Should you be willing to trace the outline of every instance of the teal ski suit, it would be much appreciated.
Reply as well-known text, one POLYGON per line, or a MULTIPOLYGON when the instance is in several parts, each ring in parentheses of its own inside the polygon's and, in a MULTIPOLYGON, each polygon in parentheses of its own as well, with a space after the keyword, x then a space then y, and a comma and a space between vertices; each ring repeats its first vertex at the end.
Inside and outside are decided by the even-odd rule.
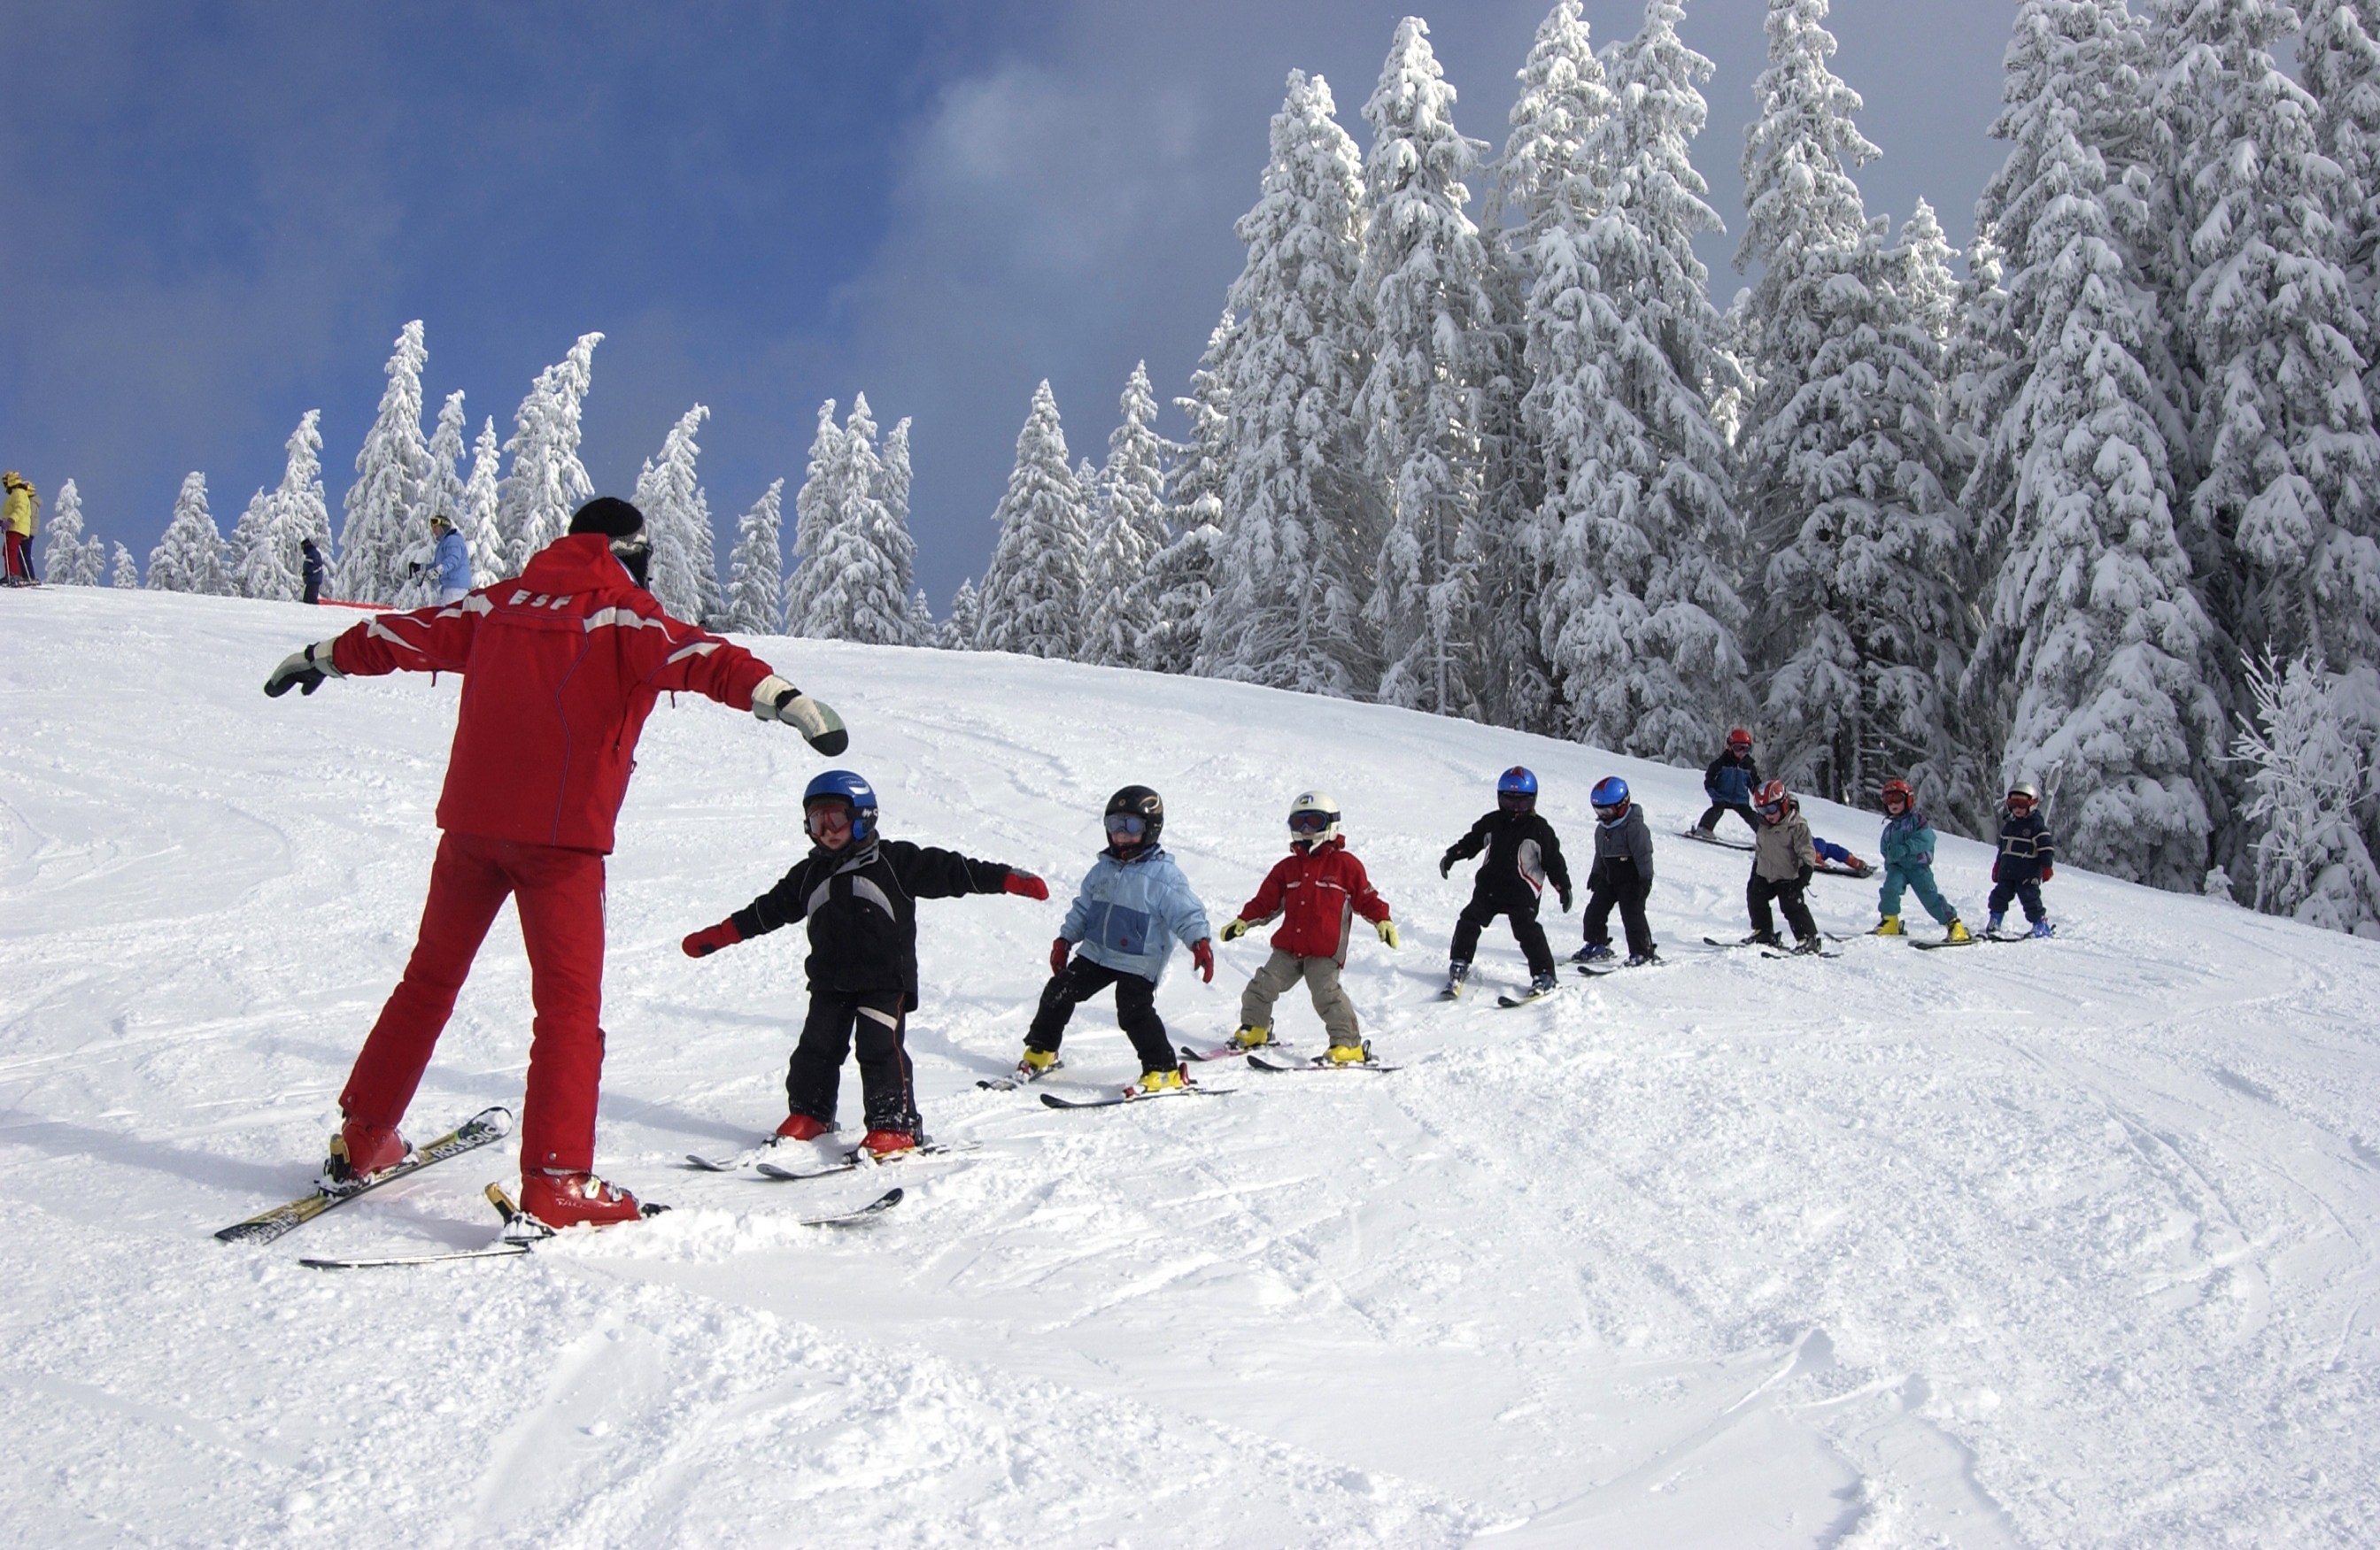
POLYGON ((1925 816, 1912 806, 1900 816, 1888 820, 1878 843, 1886 865, 1879 897, 1879 913, 1886 917, 1900 915, 1904 888, 1912 890, 1934 919, 1946 926, 1958 918, 1957 911, 1945 901, 1933 878, 1933 865, 1936 836, 1925 816))

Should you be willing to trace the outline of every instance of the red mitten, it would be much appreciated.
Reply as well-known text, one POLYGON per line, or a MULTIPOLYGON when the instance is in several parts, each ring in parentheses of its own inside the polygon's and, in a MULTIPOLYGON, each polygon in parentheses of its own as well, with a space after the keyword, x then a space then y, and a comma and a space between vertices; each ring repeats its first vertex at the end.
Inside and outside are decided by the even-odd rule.
POLYGON ((2054 875, 2054 866, 2048 864, 2045 864, 2042 868, 2039 880, 2045 883, 2050 880, 2054 875))
POLYGON ((1064 974, 1071 952, 1072 944, 1062 937, 1053 941, 1050 959, 1052 975, 1064 974))
POLYGON ((1039 901, 1048 901, 1049 891, 1046 883, 1038 878, 1027 873, 1010 871, 1004 879, 1003 888, 1006 892, 1039 901))
POLYGON ((725 946, 738 944, 745 939, 732 918, 688 935, 683 940, 682 947, 687 957, 703 958, 725 946))
POLYGON ((1205 982, 1211 983, 1215 965, 1212 945, 1209 939, 1203 938, 1192 946, 1192 956, 1205 982))
POLYGON ((1991 870, 1991 880, 1996 884, 2000 882, 2000 871, 1999 863, 1996 861, 1991 870))

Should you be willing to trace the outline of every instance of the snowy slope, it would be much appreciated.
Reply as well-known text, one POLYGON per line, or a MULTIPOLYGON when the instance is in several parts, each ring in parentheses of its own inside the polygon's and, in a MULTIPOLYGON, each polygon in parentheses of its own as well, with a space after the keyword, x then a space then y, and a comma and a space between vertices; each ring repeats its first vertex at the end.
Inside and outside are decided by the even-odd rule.
MULTIPOLYGON (((431 852, 455 682, 363 680, 270 702, 257 689, 272 662, 341 616, 287 605, 47 588, 1 610, 0 1274, 6 1277, 0 1530, 14 1544, 1316 1545, 2353 1544, 2379 1540, 2380 946, 2064 871, 2049 890, 2060 939, 1938 954, 1857 937, 1838 963, 1775 962, 1699 945, 1742 932, 1744 856, 1664 838, 1652 920, 1673 965, 1597 981, 1521 1011, 1431 1000, 1467 878, 1434 867, 1510 763, 1529 762, 1584 872, 1591 780, 1623 772, 1665 835, 1699 813, 1698 774, 1392 710, 1023 660, 764 640, 762 655, 844 711, 892 833, 1045 872, 1060 900, 971 899, 923 906, 926 1001, 911 1035, 929 1127, 979 1152, 843 1181, 783 1186, 680 1170, 676 1158, 743 1145, 783 1114, 782 1070, 803 1004, 798 932, 688 962, 676 941, 765 889, 798 854, 798 789, 820 763, 787 733, 691 698, 652 719, 612 869, 603 1170, 676 1210, 658 1222, 458 1268, 322 1275, 297 1254, 475 1244, 495 1226, 477 1192, 514 1165, 492 1149, 393 1187, 263 1251, 225 1248, 209 1231, 299 1191, 320 1156, 346 1067, 407 952, 431 852), (1281 852, 1288 797, 1323 785, 1405 929, 1402 953, 1358 942, 1347 981, 1394 1076, 1200 1073, 1230 1096, 1072 1115, 974 1084, 1010 1066, 1108 791, 1136 779, 1166 793, 1170 843, 1220 926, 1281 852), (836 1235, 794 1224, 900 1182, 908 1200, 873 1229, 836 1235)), ((507 911, 468 987, 407 1127, 419 1138, 518 1093, 527 1045, 526 965, 507 911)), ((1175 961, 1159 1006, 1183 1039, 1225 1034, 1262 939, 1225 947, 1212 987, 1175 961)), ((1134 1064, 1104 1000, 1076 1020, 1059 1091, 1124 1080, 1134 1064)), ((1821 878, 1812 897, 1831 931, 1872 924, 1874 885, 1821 878)), ((1947 841, 1945 886, 1978 915, 1988 853, 1947 841)), ((1871 850, 1876 819, 1814 804, 1818 831, 1871 850)), ((1481 955, 1490 987, 1524 975, 1500 926, 1481 955)), ((1295 1046, 1319 1047, 1312 1011, 1292 999, 1281 1021, 1295 1046)))

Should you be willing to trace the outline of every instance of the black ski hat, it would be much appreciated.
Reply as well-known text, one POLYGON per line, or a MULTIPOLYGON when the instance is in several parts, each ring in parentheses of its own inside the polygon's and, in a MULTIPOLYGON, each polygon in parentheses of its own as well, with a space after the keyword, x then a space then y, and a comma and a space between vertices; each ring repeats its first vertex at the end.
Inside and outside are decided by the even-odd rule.
POLYGON ((585 503, 573 514, 568 527, 569 534, 598 533, 614 539, 626 537, 641 532, 645 526, 644 515, 630 503, 612 497, 599 497, 585 503))

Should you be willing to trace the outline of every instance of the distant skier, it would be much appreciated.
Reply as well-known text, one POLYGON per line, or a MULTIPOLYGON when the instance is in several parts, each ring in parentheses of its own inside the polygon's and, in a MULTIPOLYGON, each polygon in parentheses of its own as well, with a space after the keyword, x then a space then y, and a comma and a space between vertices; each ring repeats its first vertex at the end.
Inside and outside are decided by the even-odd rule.
POLYGON ((795 728, 822 754, 839 754, 848 743, 841 720, 740 648, 668 616, 643 587, 650 549, 642 515, 627 502, 599 497, 573 514, 568 534, 534 555, 519 577, 501 581, 450 606, 381 614, 284 660, 264 684, 268 696, 314 692, 325 679, 407 671, 459 672, 464 680, 447 773, 436 817, 442 830, 417 943, 403 975, 369 1035, 339 1099, 343 1120, 324 1171, 334 1182, 370 1177, 403 1160, 411 1151, 397 1131, 478 949, 504 899, 514 897, 530 963, 534 1023, 521 1125, 522 1210, 551 1228, 635 1220, 637 1199, 590 1172, 604 1038, 600 1023, 605 863, 641 728, 661 692, 690 690, 795 728))
POLYGON ((0 525, 6 535, 5 584, 15 587, 29 587, 37 584, 32 566, 32 541, 37 526, 38 494, 32 484, 13 469, 0 474, 0 525))
POLYGON ((1721 815, 1734 811, 1758 836, 1763 827, 1754 809, 1753 795, 1762 783, 1757 766, 1752 756, 1753 740, 1749 730, 1738 727, 1729 732, 1726 749, 1706 769, 1705 787, 1710 805, 1696 825, 1702 836, 1713 836, 1721 815))
POLYGON ((472 572, 467 545, 447 515, 440 512, 429 520, 434 542, 433 554, 429 565, 433 571, 438 601, 442 606, 458 602, 472 589, 472 572))
POLYGON ((325 562, 313 538, 301 539, 303 603, 319 604, 326 570, 325 562))
POLYGON ((1774 899, 1795 935, 1797 952, 1819 952, 1825 943, 1806 905, 1804 892, 1815 867, 1816 857, 1808 823, 1781 781, 1770 781, 1755 793, 1753 805, 1761 819, 1752 872, 1747 886, 1747 908, 1753 928, 1752 941, 1782 948, 1769 903, 1774 899))
POLYGON ((1529 769, 1515 766, 1498 778, 1498 807, 1481 817, 1440 859, 1441 877, 1450 876, 1452 866, 1486 850, 1487 857, 1475 875, 1474 895, 1459 915, 1452 939, 1446 998, 1458 997, 1467 978, 1482 929, 1500 914, 1506 915, 1531 971, 1530 994, 1544 995, 1558 987, 1553 955, 1537 919, 1543 888, 1552 881, 1563 914, 1572 906, 1572 884, 1554 829, 1535 809, 1539 782, 1529 769))
POLYGON ((1179 1060, 1154 1005, 1154 995, 1177 938, 1188 946, 1201 977, 1211 984, 1215 961, 1205 908, 1171 856, 1160 848, 1164 807, 1159 793, 1136 783, 1118 790, 1107 804, 1102 824, 1109 842, 1082 882, 1050 955, 1051 973, 1027 1032, 1018 1074, 1036 1077, 1055 1064, 1066 1026, 1076 1005, 1113 985, 1118 1023, 1129 1037, 1141 1062, 1140 1089, 1154 1092, 1184 1085, 1179 1060))
POLYGON ((1998 853, 1991 872, 1995 885, 1988 897, 1987 934, 1999 934, 2006 908, 2012 899, 2021 901, 2034 938, 2047 938, 2054 934, 2040 895, 2040 885, 2051 880, 2054 871, 2054 840, 2039 806, 2039 790, 2032 781, 2015 782, 2003 800, 1998 835, 1998 853))
POLYGON ((1041 878, 1005 865, 879 836, 879 803, 871 785, 852 771, 832 769, 812 779, 803 796, 805 827, 813 847, 775 886, 722 922, 684 938, 685 953, 698 958, 805 920, 811 950, 805 963, 809 1009, 787 1072, 788 1117, 776 1130, 777 1136, 803 1142, 834 1131, 841 1068, 856 1037, 867 1132, 862 1145, 879 1158, 913 1149, 923 1136, 905 1041, 905 1013, 919 1005, 916 900, 1003 892, 1045 902, 1050 894, 1041 878))
POLYGON ((1881 936, 1904 935, 1900 914, 1903 889, 1912 889, 1929 914, 1947 927, 1946 943, 1963 943, 1973 939, 1955 909, 1942 896, 1932 875, 1936 836, 1925 815, 1914 805, 1912 787, 1904 779, 1888 780, 1881 788, 1881 802, 1888 817, 1878 844, 1887 867, 1879 896, 1880 923, 1873 933, 1881 936))
POLYGON ((1641 806, 1633 803, 1627 782, 1616 775, 1597 782, 1589 796, 1598 819, 1595 839, 1595 857, 1588 879, 1589 897, 1583 917, 1585 943, 1572 961, 1584 963, 1612 958, 1609 920, 1615 904, 1620 911, 1630 951, 1627 966, 1642 966, 1658 961, 1645 909, 1654 876, 1652 836, 1641 806))
POLYGON ((1288 817, 1291 854, 1273 867, 1256 893, 1219 933, 1227 943, 1278 916, 1284 917, 1267 963, 1252 976, 1242 996, 1240 1025, 1230 1042, 1245 1049, 1275 1043, 1270 1026, 1274 1003, 1293 986, 1303 980, 1329 1035, 1328 1059, 1339 1064, 1359 1063, 1370 1058, 1369 1044, 1361 1036, 1356 1011, 1340 984, 1354 915, 1371 922, 1380 940, 1394 950, 1401 942, 1387 902, 1374 889, 1363 866, 1346 847, 1337 799, 1310 791, 1293 799, 1288 817))

